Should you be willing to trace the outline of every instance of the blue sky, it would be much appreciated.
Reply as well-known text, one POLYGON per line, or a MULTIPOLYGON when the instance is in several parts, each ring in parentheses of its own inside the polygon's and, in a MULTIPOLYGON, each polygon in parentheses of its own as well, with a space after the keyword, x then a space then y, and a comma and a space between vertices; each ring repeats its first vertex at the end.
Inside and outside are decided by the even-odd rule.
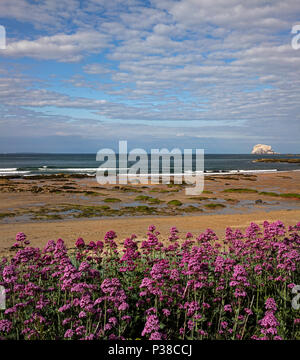
POLYGON ((0 51, 0 152, 94 152, 107 146, 116 148, 118 140, 127 140, 129 148, 135 147, 202 148, 208 153, 249 153, 256 143, 267 143, 280 153, 300 153, 299 139, 300 127, 300 51, 291 47, 293 25, 300 24, 300 2, 296 0, 254 0, 250 1, 222 0, 85 0, 0 0, 0 24, 6 28, 7 48, 0 51))

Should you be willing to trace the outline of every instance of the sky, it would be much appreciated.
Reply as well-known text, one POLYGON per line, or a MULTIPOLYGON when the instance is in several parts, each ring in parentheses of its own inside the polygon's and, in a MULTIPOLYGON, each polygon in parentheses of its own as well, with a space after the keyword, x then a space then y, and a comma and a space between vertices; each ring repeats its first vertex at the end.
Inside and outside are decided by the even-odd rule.
POLYGON ((119 140, 128 140, 128 148, 197 148, 209 153, 250 153, 254 145, 259 143, 271 145, 275 151, 282 153, 300 153, 300 50, 292 48, 292 40, 296 35, 291 32, 294 25, 300 24, 300 0, 148 0, 0 0, 0 24, 6 29, 6 49, 0 49, 0 152, 39 152, 92 153, 106 147, 117 148, 119 140))

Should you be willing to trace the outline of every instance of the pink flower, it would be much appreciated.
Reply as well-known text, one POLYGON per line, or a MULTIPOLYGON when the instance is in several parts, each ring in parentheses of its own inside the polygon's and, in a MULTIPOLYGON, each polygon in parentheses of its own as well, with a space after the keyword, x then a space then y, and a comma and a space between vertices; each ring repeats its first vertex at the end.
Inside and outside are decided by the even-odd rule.
POLYGON ((9 333, 11 331, 12 327, 12 322, 8 320, 0 320, 0 332, 7 333, 9 333))
POLYGON ((155 315, 149 315, 147 318, 145 326, 142 332, 142 336, 145 336, 145 334, 150 334, 159 330, 160 328, 158 317, 155 315))
POLYGON ((75 246, 79 249, 81 249, 85 247, 85 243, 83 239, 82 238, 78 238, 75 244, 75 246))
POLYGON ((163 309, 162 311, 165 317, 166 315, 166 317, 170 316, 171 313, 170 310, 166 309, 163 309))
POLYGON ((153 232, 157 229, 156 228, 154 225, 150 225, 148 228, 148 231, 153 232))
POLYGON ((71 329, 69 329, 65 332, 64 337, 65 338, 72 338, 74 334, 74 331, 71 329))
POLYGON ((150 336, 149 340, 162 340, 162 337, 161 333, 156 331, 157 332, 153 332, 150 336))
POLYGON ((267 310, 271 310, 275 311, 277 310, 277 306, 275 300, 272 298, 268 298, 265 303, 265 307, 267 310))
POLYGON ((232 308, 230 304, 228 304, 224 306, 224 311, 227 312, 232 312, 232 308))
POLYGON ((128 309, 129 307, 130 306, 126 303, 125 302, 121 303, 121 304, 118 308, 119 311, 124 311, 128 309))
POLYGON ((226 329, 228 325, 229 324, 225 321, 222 321, 221 323, 221 327, 224 329, 226 329))
POLYGON ((22 232, 18 232, 20 233, 17 233, 16 237, 16 241, 19 242, 24 242, 26 239, 26 235, 22 232))
POLYGON ((86 317, 86 312, 85 311, 81 311, 79 314, 79 318, 82 319, 86 317))

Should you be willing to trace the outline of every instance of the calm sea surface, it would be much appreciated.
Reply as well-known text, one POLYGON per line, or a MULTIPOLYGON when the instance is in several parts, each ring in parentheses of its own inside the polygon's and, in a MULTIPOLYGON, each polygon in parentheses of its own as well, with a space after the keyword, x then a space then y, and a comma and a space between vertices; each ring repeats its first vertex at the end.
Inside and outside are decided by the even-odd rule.
MULTIPOLYGON (((93 176, 100 165, 105 166, 103 162, 96 161, 96 154, 0 154, 0 176, 16 175, 24 176, 42 174, 69 173, 87 174, 93 176)), ((253 160, 261 158, 282 158, 293 157, 286 155, 260 155, 238 154, 205 154, 204 163, 205 172, 209 173, 230 172, 239 172, 248 171, 252 172, 271 171, 300 170, 300 164, 282 163, 254 163, 253 160)), ((150 173, 151 167, 151 156, 149 155, 145 165, 150 173)), ((186 170, 196 171, 196 166, 195 158, 194 156, 192 169, 183 168, 186 170)), ((116 158, 116 164, 108 166, 110 168, 118 168, 118 155, 116 158)), ((128 162, 128 168, 134 164, 134 162, 128 162)), ((171 174, 173 171, 173 163, 171 160, 171 174)))

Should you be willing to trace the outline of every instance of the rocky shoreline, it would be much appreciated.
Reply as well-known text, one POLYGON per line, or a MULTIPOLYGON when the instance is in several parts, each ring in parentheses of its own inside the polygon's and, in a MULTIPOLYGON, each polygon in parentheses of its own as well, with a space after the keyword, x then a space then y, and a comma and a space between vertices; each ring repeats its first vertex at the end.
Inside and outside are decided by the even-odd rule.
POLYGON ((279 159, 271 158, 273 159, 265 158, 261 158, 263 159, 258 159, 251 161, 254 163, 258 162, 275 163, 279 163, 277 162, 284 163, 300 163, 300 158, 284 159, 279 159))

